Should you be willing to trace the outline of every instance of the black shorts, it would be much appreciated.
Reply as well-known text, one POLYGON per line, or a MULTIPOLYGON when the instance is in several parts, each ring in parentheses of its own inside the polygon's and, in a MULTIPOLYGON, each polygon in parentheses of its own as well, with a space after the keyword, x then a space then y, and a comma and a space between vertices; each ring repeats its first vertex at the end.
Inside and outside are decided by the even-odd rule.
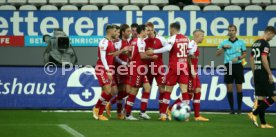
POLYGON ((227 69, 225 72, 224 79, 224 83, 227 84, 233 84, 235 80, 236 85, 237 84, 241 84, 244 83, 245 79, 244 81, 244 69, 241 63, 236 64, 232 64, 232 74, 231 71, 229 64, 228 63, 226 64, 225 65, 227 69))
POLYGON ((256 82, 255 85, 255 96, 262 96, 269 97, 276 96, 276 92, 274 83, 270 84, 267 80, 267 82, 256 82))

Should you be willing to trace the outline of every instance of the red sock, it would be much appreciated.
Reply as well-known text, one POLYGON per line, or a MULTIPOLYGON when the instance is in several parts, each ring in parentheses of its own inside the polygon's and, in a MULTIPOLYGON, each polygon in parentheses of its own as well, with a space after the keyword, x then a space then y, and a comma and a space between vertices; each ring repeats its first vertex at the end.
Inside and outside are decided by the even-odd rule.
POLYGON ((132 108, 134 104, 136 96, 131 94, 129 94, 125 105, 126 115, 130 115, 132 110, 132 108))
POLYGON ((116 96, 110 100, 110 104, 112 105, 116 103, 118 95, 116 96))
POLYGON ((178 98, 169 108, 170 111, 174 105, 177 104, 181 103, 182 102, 180 98, 178 98))
POLYGON ((116 99, 118 100, 116 100, 117 104, 117 113, 120 114, 121 114, 122 110, 122 107, 123 99, 126 95, 126 92, 122 91, 120 92, 119 92, 116 99))
POLYGON ((102 92, 101 97, 99 100, 102 100, 102 102, 99 109, 99 113, 97 114, 102 115, 104 110, 105 110, 105 107, 108 101, 111 99, 112 95, 111 94, 107 94, 104 92, 102 92))
POLYGON ((142 93, 141 104, 141 112, 144 113, 145 113, 145 112, 147 108, 149 98, 150 94, 151 93, 145 91, 142 93))
POLYGON ((169 106, 170 100, 170 94, 172 93, 168 92, 164 92, 163 100, 163 104, 161 110, 161 114, 166 114, 167 107, 169 106))
POLYGON ((101 95, 97 102, 95 106, 95 108, 100 108, 101 103, 102 105, 102 99, 103 101, 102 97, 105 92, 106 91, 102 91, 101 95))
POLYGON ((183 92, 182 95, 182 102, 187 103, 185 104, 189 104, 189 96, 188 92, 183 92))
POLYGON ((164 92, 159 92, 159 111, 161 114, 162 103, 163 105, 163 100, 164 92))
POLYGON ((194 109, 194 115, 195 117, 199 117, 201 115, 199 114, 200 108, 200 100, 201 92, 197 92, 199 93, 194 93, 193 105, 194 109))

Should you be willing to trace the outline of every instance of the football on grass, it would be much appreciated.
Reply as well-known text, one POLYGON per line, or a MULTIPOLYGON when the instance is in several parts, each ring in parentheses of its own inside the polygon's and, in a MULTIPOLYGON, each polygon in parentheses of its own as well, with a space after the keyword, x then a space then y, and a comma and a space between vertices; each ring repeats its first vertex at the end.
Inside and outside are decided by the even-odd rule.
POLYGON ((189 105, 188 105, 184 103, 178 103, 180 104, 175 104, 172 108, 172 115, 174 119, 178 121, 182 121, 187 120, 190 116, 190 109, 189 105))

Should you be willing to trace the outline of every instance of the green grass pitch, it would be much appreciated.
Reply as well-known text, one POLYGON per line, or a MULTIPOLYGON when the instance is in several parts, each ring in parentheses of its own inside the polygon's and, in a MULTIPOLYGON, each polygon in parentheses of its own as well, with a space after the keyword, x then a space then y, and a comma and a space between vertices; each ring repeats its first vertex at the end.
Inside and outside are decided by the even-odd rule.
MULTIPOLYGON (((254 127, 247 117, 247 115, 212 114, 202 114, 210 119, 210 122, 195 122, 192 116, 189 122, 168 121, 164 122, 158 121, 158 114, 152 113, 148 114, 152 117, 152 120, 127 121, 123 120, 119 120, 112 118, 108 121, 98 121, 93 119, 91 113, 83 112, 75 112, 71 113, 67 112, 63 113, 49 112, 43 112, 36 110, 0 110, 0 137, 72 137, 76 136, 63 129, 58 125, 63 124, 68 126, 82 135, 86 137, 266 137, 275 136, 276 130, 274 129, 262 129, 254 127)), ((276 125, 276 115, 271 115, 267 114, 267 120, 271 125, 276 125)), ((134 116, 138 116, 136 112, 134 116)), ((115 113, 112 114, 115 117, 115 113)))

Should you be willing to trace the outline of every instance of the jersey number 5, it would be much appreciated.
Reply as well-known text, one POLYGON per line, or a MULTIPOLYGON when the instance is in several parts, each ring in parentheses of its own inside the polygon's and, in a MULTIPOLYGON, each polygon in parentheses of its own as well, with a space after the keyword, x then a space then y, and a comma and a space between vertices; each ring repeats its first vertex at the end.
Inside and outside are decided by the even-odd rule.
POLYGON ((178 54, 177 52, 177 57, 187 57, 187 50, 186 52, 187 48, 187 43, 178 43, 177 46, 179 50, 178 54))

